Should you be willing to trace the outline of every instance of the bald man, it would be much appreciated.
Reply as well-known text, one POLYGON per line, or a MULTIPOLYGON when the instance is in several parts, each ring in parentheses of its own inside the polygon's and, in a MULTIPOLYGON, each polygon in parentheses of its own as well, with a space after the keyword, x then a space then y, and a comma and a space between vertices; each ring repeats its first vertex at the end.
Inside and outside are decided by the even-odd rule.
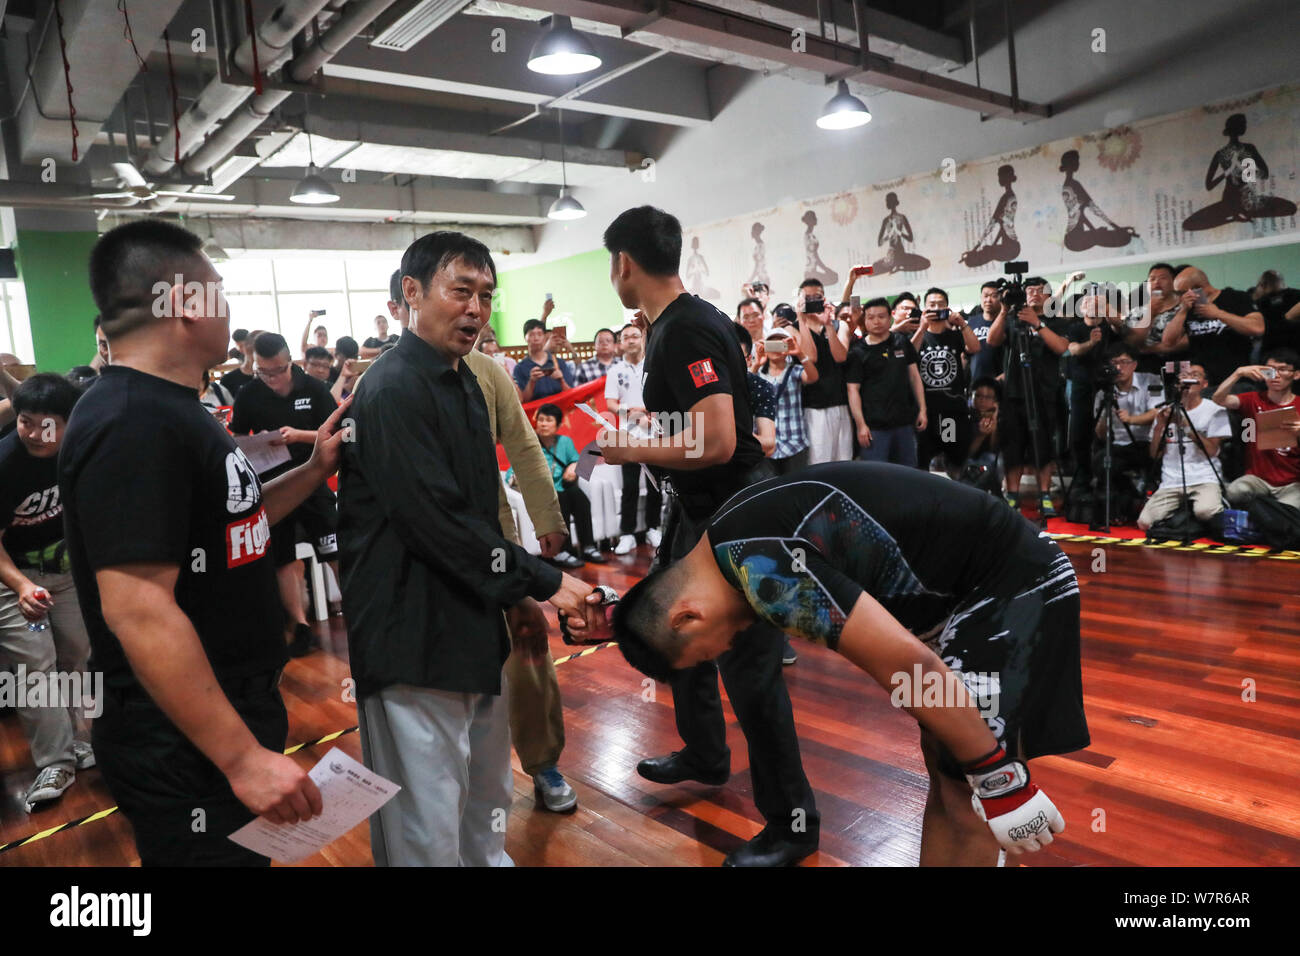
POLYGON ((1162 346, 1172 349, 1186 332, 1191 361, 1202 366, 1210 383, 1217 386, 1238 368, 1250 364, 1251 338, 1263 335, 1265 328, 1264 318, 1248 293, 1230 288, 1219 289, 1213 286, 1203 271, 1193 266, 1183 266, 1174 278, 1174 289, 1179 298, 1179 309, 1166 327, 1162 337, 1162 346))

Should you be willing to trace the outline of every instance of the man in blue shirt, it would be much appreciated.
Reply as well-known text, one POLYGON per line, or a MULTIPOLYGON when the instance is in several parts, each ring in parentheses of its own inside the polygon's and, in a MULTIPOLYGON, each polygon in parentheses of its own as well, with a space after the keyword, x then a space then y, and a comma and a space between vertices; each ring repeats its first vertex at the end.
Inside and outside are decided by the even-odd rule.
POLYGON ((574 385, 574 375, 572 367, 568 362, 557 358, 545 347, 547 343, 547 334, 543 320, 531 319, 524 324, 524 333, 529 352, 525 358, 517 363, 513 375, 524 403, 554 395, 574 385))

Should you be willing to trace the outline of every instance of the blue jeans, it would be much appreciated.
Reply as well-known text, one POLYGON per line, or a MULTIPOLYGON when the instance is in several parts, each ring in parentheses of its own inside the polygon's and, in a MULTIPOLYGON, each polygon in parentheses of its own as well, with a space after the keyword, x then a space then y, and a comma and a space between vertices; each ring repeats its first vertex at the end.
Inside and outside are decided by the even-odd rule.
POLYGON ((859 460, 892 463, 917 468, 917 446, 916 431, 912 424, 893 428, 871 428, 872 441, 870 447, 860 449, 859 460))

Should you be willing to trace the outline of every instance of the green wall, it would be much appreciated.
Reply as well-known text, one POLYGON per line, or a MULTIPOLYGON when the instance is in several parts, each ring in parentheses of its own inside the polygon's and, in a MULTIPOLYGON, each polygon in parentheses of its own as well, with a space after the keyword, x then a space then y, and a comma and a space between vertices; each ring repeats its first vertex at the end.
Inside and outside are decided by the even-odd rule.
POLYGON ((87 265, 90 252, 99 235, 94 231, 51 232, 19 229, 17 237, 17 263, 27 300, 36 365, 40 371, 65 373, 74 366, 88 364, 96 354, 93 320, 97 312, 88 286, 87 265))
POLYGON ((540 317, 546 292, 552 293, 556 304, 555 314, 572 313, 574 321, 572 337, 575 342, 591 342, 597 329, 607 327, 617 330, 624 323, 622 306, 612 288, 609 277, 609 255, 603 248, 559 260, 500 273, 498 291, 491 322, 502 345, 524 345, 522 326, 528 319, 540 317))

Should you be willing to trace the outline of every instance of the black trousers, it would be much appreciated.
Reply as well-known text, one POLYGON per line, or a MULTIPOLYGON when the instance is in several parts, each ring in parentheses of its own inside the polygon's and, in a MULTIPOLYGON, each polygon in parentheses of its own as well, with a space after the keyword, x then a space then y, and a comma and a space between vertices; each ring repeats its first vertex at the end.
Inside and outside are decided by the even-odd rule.
MULTIPOLYGON (((636 530, 641 468, 640 464, 628 463, 622 465, 622 487, 620 503, 620 534, 626 535, 633 534, 636 530)), ((646 530, 658 528, 662 506, 662 494, 654 485, 647 481, 645 513, 646 530)))
MULTIPOLYGON (((140 695, 124 699, 106 689, 103 714, 93 723, 92 740, 98 765, 111 794, 132 827, 142 866, 270 866, 270 860, 230 841, 227 837, 255 817, 235 796, 223 773, 187 739, 155 704, 140 695)), ((261 745, 278 753, 284 749, 288 727, 287 713, 278 690, 268 686, 260 692, 232 698, 231 703, 261 745)))
POLYGON ((576 526, 578 537, 578 548, 588 548, 594 546, 590 501, 575 481, 574 483, 565 483, 564 488, 557 496, 566 525, 571 519, 576 526))
MULTIPOLYGON (((718 658, 675 673, 672 685, 677 731, 685 744, 684 755, 692 765, 704 770, 728 769, 730 757, 718 686, 719 672, 747 743, 755 805, 771 830, 797 841, 818 842, 820 816, 802 765, 789 695, 782 673, 784 634, 769 624, 759 622, 737 636, 733 649, 718 658)), ((700 540, 706 519, 691 521, 674 497, 670 507, 668 538, 659 552, 679 561, 700 540)))
POLYGON ((943 454, 945 468, 951 472, 959 471, 965 462, 972 439, 969 409, 962 400, 927 392, 926 397, 927 428, 917 435, 917 467, 927 472, 931 461, 937 454, 943 454))

